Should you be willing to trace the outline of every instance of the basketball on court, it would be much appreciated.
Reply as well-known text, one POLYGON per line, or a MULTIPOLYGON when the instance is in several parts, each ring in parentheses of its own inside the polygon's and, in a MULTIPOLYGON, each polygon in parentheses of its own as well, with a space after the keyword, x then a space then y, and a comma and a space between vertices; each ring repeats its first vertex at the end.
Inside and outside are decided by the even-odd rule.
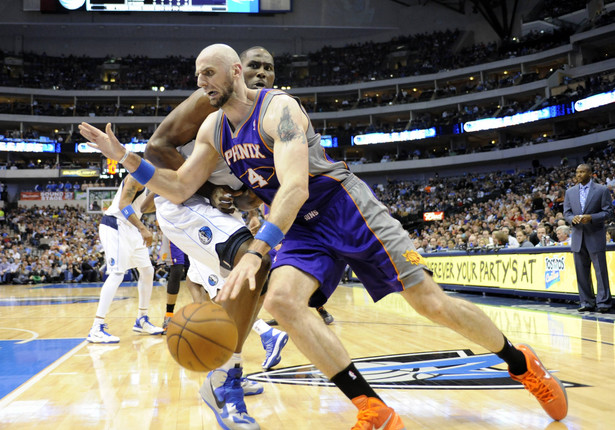
POLYGON ((206 372, 218 368, 230 359, 237 345, 237 329, 234 322, 222 307, 212 302, 190 304, 178 310, 169 321, 167 332, 167 345, 172 356, 181 366, 189 370, 200 372, 206 372))

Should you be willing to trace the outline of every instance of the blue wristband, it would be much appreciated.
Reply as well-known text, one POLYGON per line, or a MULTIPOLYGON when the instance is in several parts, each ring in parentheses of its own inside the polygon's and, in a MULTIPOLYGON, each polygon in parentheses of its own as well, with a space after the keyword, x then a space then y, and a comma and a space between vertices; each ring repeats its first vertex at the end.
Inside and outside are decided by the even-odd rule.
POLYGON ((145 159, 141 159, 141 161, 138 167, 135 171, 131 173, 134 179, 142 185, 144 185, 151 180, 154 175, 155 171, 155 167, 145 159))
POLYGON ((121 209, 121 211, 125 218, 127 219, 131 216, 130 215, 135 213, 134 209, 133 209, 132 205, 129 205, 121 209))
POLYGON ((267 221, 265 221, 261 227, 255 235, 255 239, 261 240, 267 243, 272 249, 280 243, 284 237, 284 233, 279 229, 279 227, 272 223, 267 221))

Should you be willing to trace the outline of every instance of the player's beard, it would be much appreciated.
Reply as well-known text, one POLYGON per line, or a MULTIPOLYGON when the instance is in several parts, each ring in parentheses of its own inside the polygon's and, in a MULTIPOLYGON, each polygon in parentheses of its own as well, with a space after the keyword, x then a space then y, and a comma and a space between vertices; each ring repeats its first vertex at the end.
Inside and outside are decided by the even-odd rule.
POLYGON ((234 93, 234 89, 231 81, 223 91, 219 93, 219 95, 217 99, 211 101, 211 105, 216 108, 220 108, 226 104, 233 94, 234 93))

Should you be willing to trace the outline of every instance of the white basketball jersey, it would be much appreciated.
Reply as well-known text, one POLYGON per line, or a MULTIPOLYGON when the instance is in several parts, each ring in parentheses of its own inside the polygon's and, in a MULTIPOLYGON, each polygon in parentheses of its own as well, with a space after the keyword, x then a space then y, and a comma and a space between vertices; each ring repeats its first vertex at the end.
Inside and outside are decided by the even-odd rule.
MULTIPOLYGON (((215 168, 208 180, 210 183, 217 185, 225 185, 235 190, 240 189, 243 185, 241 181, 234 175, 222 157, 219 157, 215 168)), ((194 140, 178 148, 178 152, 186 159, 194 150, 195 141, 194 140)))
MULTIPOLYGON (((104 213, 105 215, 114 216, 121 220, 125 220, 125 216, 121 213, 120 202, 120 198, 123 188, 125 182, 123 180, 117 191, 111 204, 108 209, 104 213)), ((142 215, 141 208, 141 203, 145 200, 146 196, 145 187, 143 190, 137 193, 137 195, 131 204, 132 204, 136 217, 140 219, 142 215)))

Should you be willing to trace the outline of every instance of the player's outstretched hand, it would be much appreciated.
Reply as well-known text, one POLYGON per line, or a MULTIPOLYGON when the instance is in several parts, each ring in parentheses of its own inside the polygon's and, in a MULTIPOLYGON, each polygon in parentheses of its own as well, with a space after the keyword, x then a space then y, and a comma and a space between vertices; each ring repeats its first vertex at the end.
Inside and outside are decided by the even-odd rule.
POLYGON ((244 254, 238 263, 233 269, 225 281, 224 285, 217 296, 216 301, 224 302, 230 298, 232 300, 237 298, 246 282, 247 280, 250 290, 254 291, 256 287, 256 283, 255 276, 259 269, 262 261, 258 256, 251 254, 244 254))
POLYGON ((87 123, 83 122, 79 126, 80 134, 89 141, 86 143, 91 147, 101 151, 106 157, 117 161, 123 157, 126 151, 124 147, 115 136, 112 130, 110 122, 106 124, 106 133, 87 123))

